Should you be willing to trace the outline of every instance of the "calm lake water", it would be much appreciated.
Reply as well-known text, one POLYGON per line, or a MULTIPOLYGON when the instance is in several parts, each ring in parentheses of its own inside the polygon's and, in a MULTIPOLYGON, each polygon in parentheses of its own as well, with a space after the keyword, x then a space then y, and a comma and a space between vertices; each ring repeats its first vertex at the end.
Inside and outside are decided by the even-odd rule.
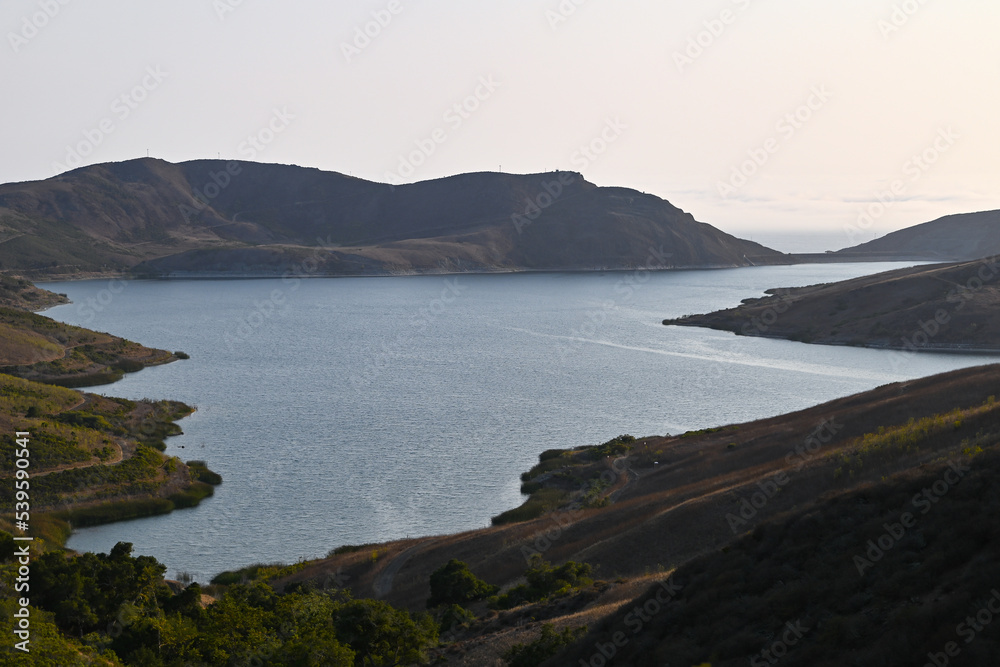
POLYGON ((320 557, 336 546, 483 527, 493 515, 520 504, 519 477, 544 449, 600 443, 625 432, 638 436, 678 432, 777 415, 890 382, 993 361, 992 357, 921 355, 903 361, 889 352, 740 337, 725 332, 662 326, 661 319, 733 306, 770 288, 840 280, 901 266, 897 264, 845 264, 656 273, 543 274, 302 280, 75 282, 44 285, 75 301, 45 313, 59 320, 109 332, 152 346, 188 352, 192 359, 142 371, 96 391, 131 398, 173 398, 197 406, 198 412, 180 423, 186 434, 168 441, 168 454, 205 461, 226 480, 214 496, 197 508, 158 517, 81 530, 68 543, 77 550, 107 551, 119 540, 134 542, 137 553, 153 555, 168 566, 168 576, 187 571, 203 582, 219 571, 256 563, 320 557))

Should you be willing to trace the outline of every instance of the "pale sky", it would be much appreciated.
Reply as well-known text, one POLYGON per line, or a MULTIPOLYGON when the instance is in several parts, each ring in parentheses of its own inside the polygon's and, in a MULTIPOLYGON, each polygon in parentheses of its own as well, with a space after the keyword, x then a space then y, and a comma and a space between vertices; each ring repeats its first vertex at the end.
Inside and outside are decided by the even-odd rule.
POLYGON ((999 208, 1000 4, 994 0, 509 0, 337 0, 159 0, 5 0, 0 6, 0 71, 5 91, 0 132, 0 182, 43 179, 72 166, 152 156, 175 162, 216 156, 316 167, 378 181, 411 182, 471 171, 536 172, 557 169, 580 171, 595 184, 625 186, 660 195, 704 221, 741 236, 770 229, 845 233, 844 245, 950 213, 999 208), (866 207, 874 216, 857 224, 866 207))

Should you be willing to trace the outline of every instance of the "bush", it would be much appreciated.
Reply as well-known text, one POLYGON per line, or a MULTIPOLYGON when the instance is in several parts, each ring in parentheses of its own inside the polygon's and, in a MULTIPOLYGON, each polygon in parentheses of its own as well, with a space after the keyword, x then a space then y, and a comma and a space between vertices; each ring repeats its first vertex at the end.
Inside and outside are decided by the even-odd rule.
POLYGON ((200 482, 216 486, 222 484, 222 476, 208 469, 207 464, 203 461, 195 460, 186 462, 193 478, 200 482))
POLYGON ((532 557, 531 564, 524 574, 528 583, 515 587, 492 601, 491 606, 498 609, 509 609, 522 604, 542 601, 550 597, 558 597, 592 584, 590 576, 592 569, 589 564, 570 561, 555 569, 537 554, 532 557))
POLYGON ((447 604, 454 604, 463 605, 476 600, 484 599, 496 593, 498 588, 483 581, 475 576, 469 569, 467 564, 456 559, 451 559, 448 563, 433 572, 430 577, 430 583, 431 595, 427 602, 429 608, 447 604))
POLYGON ((142 370, 146 366, 141 362, 130 359, 119 359, 113 366, 126 373, 133 373, 142 370))
POLYGON ((458 604, 452 604, 446 607, 442 607, 443 611, 440 616, 439 625, 441 632, 447 632, 454 629, 468 627, 470 623, 474 621, 476 617, 474 614, 458 604))
POLYGON ((187 490, 170 496, 169 499, 174 505, 175 509, 179 509, 197 506, 202 500, 213 495, 215 491, 211 485, 201 482, 195 481, 187 490))
POLYGON ((491 519, 493 525, 502 525, 530 520, 540 517, 546 512, 556 509, 567 499, 568 495, 565 491, 554 488, 544 488, 537 491, 519 507, 506 511, 496 516, 491 519))
POLYGON ((555 655, 564 647, 572 643, 586 632, 586 626, 573 629, 568 628, 560 633, 550 624, 544 624, 539 638, 528 644, 516 644, 503 654, 504 660, 512 667, 536 667, 555 655))
POLYGON ((149 498, 114 502, 92 507, 77 509, 56 513, 57 517, 64 520, 77 527, 95 526, 120 521, 169 513, 175 508, 174 503, 167 499, 161 498, 149 498))

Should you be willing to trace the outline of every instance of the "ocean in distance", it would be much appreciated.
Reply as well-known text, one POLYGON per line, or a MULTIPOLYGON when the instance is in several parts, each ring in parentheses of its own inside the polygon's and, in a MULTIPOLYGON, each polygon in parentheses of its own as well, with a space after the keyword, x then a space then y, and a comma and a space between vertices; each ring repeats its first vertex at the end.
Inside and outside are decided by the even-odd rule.
POLYGON ((168 566, 168 577, 185 571, 203 583, 220 571, 257 563, 321 557, 337 546, 486 527, 493 516, 522 502, 519 478, 545 449, 597 444, 626 432, 639 437, 736 423, 785 413, 891 382, 994 361, 995 357, 935 354, 903 355, 886 351, 813 345, 662 325, 662 319, 733 306, 772 287, 805 285, 851 278, 910 264, 881 263, 804 265, 704 271, 561 273, 279 280, 86 281, 44 284, 74 301, 45 313, 58 320, 120 335, 150 346, 188 352, 192 359, 145 370, 93 391, 128 398, 171 398, 197 406, 198 412, 179 423, 186 434, 169 439, 167 453, 186 460, 203 459, 225 479, 214 496, 195 508, 157 517, 79 530, 68 542, 76 550, 107 551, 118 541, 134 542, 136 553, 152 555, 168 566))

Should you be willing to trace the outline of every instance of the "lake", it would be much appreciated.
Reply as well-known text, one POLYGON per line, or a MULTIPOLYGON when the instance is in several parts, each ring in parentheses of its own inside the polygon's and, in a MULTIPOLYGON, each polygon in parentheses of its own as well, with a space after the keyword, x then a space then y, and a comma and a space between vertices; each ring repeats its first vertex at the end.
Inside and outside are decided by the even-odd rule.
POLYGON ((129 398, 171 398, 197 406, 198 412, 179 423, 186 434, 168 440, 168 454, 205 461, 225 478, 214 497, 195 508, 157 517, 80 530, 68 542, 76 550, 108 551, 119 539, 168 565, 168 577, 185 571, 204 583, 217 572, 256 563, 321 557, 334 547, 488 526, 491 517, 521 503, 519 475, 533 465, 542 450, 600 443, 625 432, 637 436, 671 433, 774 416, 891 382, 994 361, 989 357, 928 354, 904 358, 891 352, 742 337, 710 330, 662 326, 662 319, 733 306, 770 288, 842 280, 908 264, 808 265, 705 271, 516 274, 296 280, 90 281, 45 284, 75 301, 45 313, 58 320, 116 334, 151 346, 188 352, 192 359, 145 370, 94 391, 129 398))

